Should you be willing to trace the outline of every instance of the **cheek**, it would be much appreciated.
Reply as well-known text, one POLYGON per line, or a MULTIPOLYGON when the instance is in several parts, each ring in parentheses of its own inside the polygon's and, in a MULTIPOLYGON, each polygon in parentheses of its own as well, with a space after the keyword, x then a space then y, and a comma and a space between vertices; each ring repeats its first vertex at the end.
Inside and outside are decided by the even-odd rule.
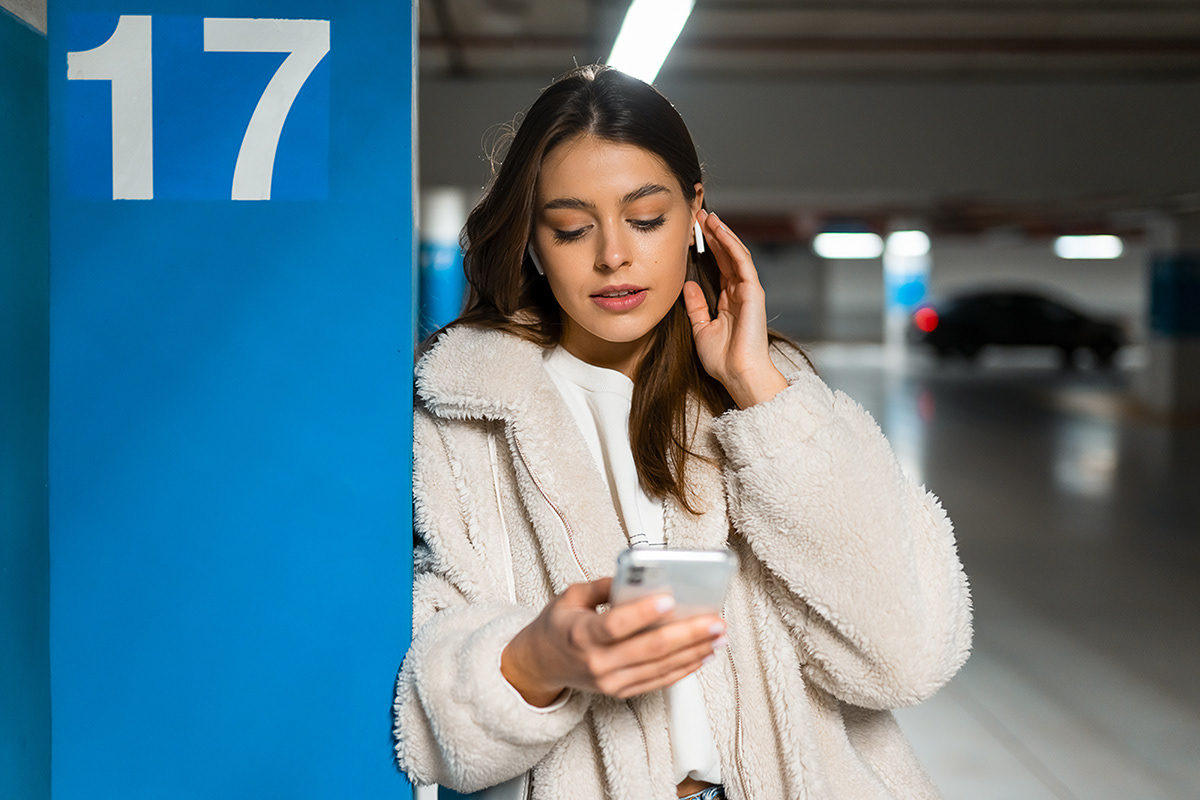
POLYGON ((686 272, 688 256, 688 251, 690 244, 687 231, 680 232, 676 230, 664 232, 643 244, 642 254, 648 264, 651 264, 653 269, 661 274, 666 271, 674 272, 678 271, 681 276, 686 272))

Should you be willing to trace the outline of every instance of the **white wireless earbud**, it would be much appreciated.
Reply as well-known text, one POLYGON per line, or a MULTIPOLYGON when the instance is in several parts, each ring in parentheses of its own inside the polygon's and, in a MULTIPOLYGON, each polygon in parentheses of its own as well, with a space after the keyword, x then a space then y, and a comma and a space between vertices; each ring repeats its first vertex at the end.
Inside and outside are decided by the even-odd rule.
POLYGON ((705 252, 705 246, 702 228, 698 219, 694 222, 695 228, 696 251, 699 255, 705 252))
POLYGON ((545 273, 541 263, 531 243, 527 247, 527 252, 538 274, 544 276, 545 273))

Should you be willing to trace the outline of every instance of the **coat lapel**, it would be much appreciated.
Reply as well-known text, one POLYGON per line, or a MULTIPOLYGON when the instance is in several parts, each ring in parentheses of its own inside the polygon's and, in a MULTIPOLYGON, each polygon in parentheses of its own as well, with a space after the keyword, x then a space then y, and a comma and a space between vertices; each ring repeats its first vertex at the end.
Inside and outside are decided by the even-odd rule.
POLYGON ((503 332, 459 326, 444 333, 434 347, 420 360, 416 375, 417 391, 431 412, 444 418, 498 420, 503 424, 522 502, 534 527, 556 593, 573 583, 608 576, 614 572, 616 556, 628 546, 609 494, 575 420, 543 366, 543 348, 503 332))
MULTIPOLYGON (((535 529, 556 593, 576 582, 612 575, 617 555, 629 545, 609 493, 575 420, 544 368, 542 347, 499 331, 458 326, 447 331, 417 365, 417 391, 433 414, 452 419, 498 420, 503 423, 521 499, 535 529)), ((688 409, 695 421, 690 449, 704 458, 689 458, 688 479, 699 514, 692 514, 671 498, 664 502, 667 545, 683 549, 718 549, 726 546, 729 533, 720 449, 708 414, 693 401, 688 409)))

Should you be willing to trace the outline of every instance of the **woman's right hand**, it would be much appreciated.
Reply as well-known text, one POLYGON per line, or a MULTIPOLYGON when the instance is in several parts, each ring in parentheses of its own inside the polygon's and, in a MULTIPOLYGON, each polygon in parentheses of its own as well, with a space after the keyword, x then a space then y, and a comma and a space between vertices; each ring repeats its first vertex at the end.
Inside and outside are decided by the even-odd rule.
POLYGON ((725 644, 724 621, 712 615, 669 621, 674 604, 669 596, 647 597, 612 608, 605 613, 597 613, 596 606, 608 602, 611 586, 611 577, 586 583, 573 584, 551 601, 535 620, 519 632, 505 648, 501 657, 501 673, 531 705, 543 707, 552 703, 564 690, 571 688, 625 698, 666 687, 698 669, 713 653, 725 644))

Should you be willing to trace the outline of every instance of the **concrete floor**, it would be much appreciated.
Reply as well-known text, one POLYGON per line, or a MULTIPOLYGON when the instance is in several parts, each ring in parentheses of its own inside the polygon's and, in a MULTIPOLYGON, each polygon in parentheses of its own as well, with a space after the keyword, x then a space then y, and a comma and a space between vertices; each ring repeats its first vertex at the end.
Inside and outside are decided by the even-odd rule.
POLYGON ((1052 355, 1030 351, 988 355, 977 368, 955 363, 944 369, 919 358, 901 373, 883 368, 879 347, 814 347, 814 359, 826 380, 868 407, 887 433, 903 465, 940 496, 956 525, 961 555, 971 581, 976 610, 976 645, 971 659, 957 678, 933 699, 898 716, 947 800, 1131 800, 1200 798, 1200 471, 1200 426, 1170 428, 1143 418, 1129 400, 1136 370, 1060 372, 1052 355))

